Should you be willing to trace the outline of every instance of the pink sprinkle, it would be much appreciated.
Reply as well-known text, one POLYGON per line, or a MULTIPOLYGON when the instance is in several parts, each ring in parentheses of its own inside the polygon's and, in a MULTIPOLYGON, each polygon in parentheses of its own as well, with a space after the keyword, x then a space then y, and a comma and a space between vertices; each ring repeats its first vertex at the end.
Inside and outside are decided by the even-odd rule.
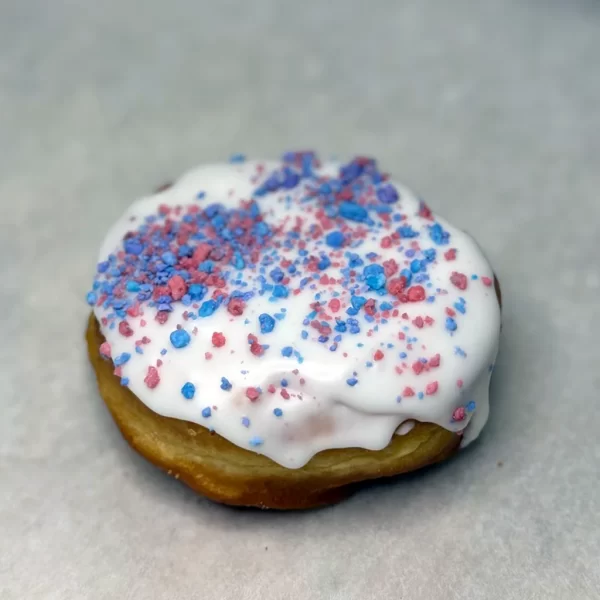
POLYGON ((419 328, 423 328, 424 324, 424 321, 422 317, 418 316, 413 320, 413 324, 417 327, 419 328))
POLYGON ((212 344, 216 347, 221 347, 225 345, 226 341, 226 339, 222 332, 214 332, 212 335, 212 344))
POLYGON ((374 355, 374 357, 373 357, 375 361, 379 361, 383 359, 384 358, 384 354, 381 350, 377 350, 374 355))
POLYGON ((486 276, 482 276, 481 279, 485 286, 490 287, 492 284, 492 279, 486 276))
POLYGON ((123 367, 119 366, 114 369, 113 374, 118 377, 122 377, 122 368, 123 367))
POLYGON ((462 379, 458 379, 457 382, 457 386, 458 388, 462 388, 464 383, 462 379))
POLYGON ((421 301, 425 299, 426 295, 425 289, 422 286, 418 285, 417 286, 413 286, 409 288, 407 292, 409 302, 417 302, 421 301))
POLYGON ((158 358, 160 359, 157 359, 156 364, 157 367, 161 367, 163 363, 162 359, 158 358))
POLYGON ((340 310, 340 303, 339 299, 335 298, 334 298, 330 300, 329 305, 331 312, 336 313, 340 310))
POLYGON ((451 275, 450 280, 455 286, 461 290, 465 290, 467 287, 467 278, 464 274, 457 272, 453 272, 451 275))
POLYGON ((439 367, 440 363, 440 354, 437 354, 431 358, 429 362, 429 365, 432 367, 439 367))
POLYGON ((405 387, 402 393, 402 396, 409 397, 411 397, 415 395, 414 390, 410 387, 405 387))
POLYGON ((273 394, 274 393, 276 392, 276 389, 275 385, 271 384, 270 384, 267 389, 269 393, 273 394))
POLYGON ((288 391, 284 388, 281 389, 280 395, 286 400, 290 398, 290 395, 288 391))
POLYGON ((242 315, 245 307, 243 300, 239 298, 232 298, 229 302, 227 308, 228 312, 234 316, 238 316, 242 315))
POLYGON ((147 323, 145 323, 147 322, 143 319, 140 320, 140 325, 141 327, 145 327, 147 323))
POLYGON ((447 261, 451 261, 456 259, 456 249, 451 249, 444 253, 444 256, 447 261))
POLYGON ((413 371, 418 375, 422 373, 424 369, 424 364, 420 361, 416 361, 412 366, 413 371))
POLYGON ((254 387, 248 387, 246 390, 246 395, 252 402, 256 401, 259 397, 260 394, 258 390, 254 387))
POLYGON ((151 366, 148 369, 147 374, 144 380, 148 388, 153 389, 158 385, 160 381, 160 377, 158 371, 155 367, 151 366))
POLYGON ((170 294, 174 300, 179 300, 186 294, 187 290, 187 286, 183 278, 179 275, 175 275, 170 278, 167 284, 170 291, 170 294))
POLYGON ((155 319, 158 323, 162 325, 166 323, 170 314, 166 311, 158 311, 156 315, 155 319))
POLYGON ((388 236, 386 236, 382 238, 381 243, 381 247, 383 248, 387 248, 391 247, 392 243, 392 239, 388 236))
POLYGON ((124 320, 120 322, 118 327, 119 333, 125 337, 129 337, 133 335, 133 331, 128 322, 124 320))
POLYGON ((431 395, 435 394, 438 390, 438 383, 439 382, 435 381, 428 384, 425 389, 426 395, 431 395))
POLYGON ((466 412, 464 407, 459 407, 453 412, 452 419, 454 421, 460 421, 464 420, 466 416, 466 412))
POLYGON ((111 347, 109 343, 108 342, 104 342, 99 346, 99 351, 102 356, 107 358, 111 358, 111 347))
POLYGON ((205 352, 205 360, 211 360, 213 356, 211 352, 205 352))

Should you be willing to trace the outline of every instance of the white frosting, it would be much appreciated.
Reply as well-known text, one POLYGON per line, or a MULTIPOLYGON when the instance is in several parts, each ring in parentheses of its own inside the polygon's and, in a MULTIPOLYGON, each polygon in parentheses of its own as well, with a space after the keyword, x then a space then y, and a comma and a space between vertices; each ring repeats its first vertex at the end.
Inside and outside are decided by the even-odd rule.
MULTIPOLYGON (((390 207, 407 218, 382 230, 376 213, 370 213, 376 224, 358 249, 333 250, 325 246, 322 234, 316 240, 306 239, 308 255, 329 252, 333 264, 324 271, 329 277, 341 278, 335 255, 348 266, 343 254, 349 250, 364 256, 369 252, 378 253, 377 264, 393 257, 402 270, 412 261, 403 254, 413 241, 437 250, 437 259, 426 268, 435 302, 405 302, 396 307, 400 314, 377 327, 364 321, 360 310, 360 334, 345 333, 335 352, 330 350, 331 343, 319 343, 317 330, 302 324, 318 291, 326 306, 334 286, 344 307, 335 315, 345 319, 350 293, 341 286, 317 285, 317 289, 291 293, 306 271, 291 280, 289 297, 270 301, 270 294, 258 295, 248 300, 243 316, 234 317, 223 307, 207 318, 184 320, 184 313, 195 308, 174 301, 166 325, 155 321, 156 310, 141 302, 142 315, 125 317, 134 334, 128 337, 120 334, 112 307, 94 306, 96 317, 109 319, 100 328, 111 348, 113 358, 125 352, 132 356, 120 369, 130 389, 149 408, 162 415, 190 421, 209 428, 240 447, 266 455, 287 468, 299 468, 323 449, 355 447, 377 450, 384 448, 397 430, 402 435, 412 428, 410 421, 432 422, 454 432, 464 431, 463 446, 476 438, 487 420, 489 379, 499 343, 500 309, 491 280, 495 275, 481 251, 469 236, 440 218, 435 219, 450 235, 449 245, 435 245, 428 234, 432 221, 418 216, 420 202, 410 190, 394 182, 401 199, 390 207), (387 249, 381 247, 381 238, 401 225, 410 225, 420 237, 396 241, 387 249), (286 308, 285 316, 270 333, 261 333, 257 317, 262 313, 274 314, 286 308), (444 328, 447 312, 462 296, 467 314, 456 313, 457 328, 453 333, 444 328), (174 348, 169 337, 178 324, 191 334, 191 341, 186 348, 174 348), (416 375, 411 365, 421 357, 429 358, 440 354, 440 366, 416 375), (144 382, 149 368, 160 360, 160 383, 152 389, 144 382), (269 347, 260 358, 251 353, 247 334, 252 334, 269 347), (449 281, 453 271, 468 275, 467 290, 459 289, 449 281), (186 381, 195 384, 195 396, 188 401, 180 391, 186 381), (251 403, 245 392, 250 385, 262 389, 259 399, 251 403), (222 332, 227 339, 224 347, 213 347, 212 332, 222 332), (413 324, 414 318, 430 316, 435 323, 419 328, 413 324), (152 341, 143 345, 143 354, 136 353, 134 342, 144 335, 152 341), (282 356, 281 349, 290 345, 303 359, 282 356), (280 380, 287 379, 290 398, 282 398, 280 380), (417 337, 410 350, 397 336, 417 337), (463 421, 451 418, 460 407, 467 407, 463 421), (444 251, 456 248, 456 260, 445 260, 444 251), (435 392, 419 397, 433 381, 438 384, 435 392), (231 390, 220 389, 222 376, 231 382, 231 390), (377 349, 384 353, 382 360, 372 360, 377 349), (346 381, 354 376, 359 382, 352 387, 346 381), (414 397, 402 393, 407 387, 415 392, 414 397), (210 418, 202 415, 206 406, 211 408, 210 418), (307 340, 300 335, 303 329, 309 332, 307 340), (275 393, 268 393, 269 384, 277 388, 275 393), (273 414, 278 407, 283 415, 273 414)), ((123 248, 123 235, 141 225, 147 215, 156 215, 159 205, 204 207, 216 203, 238 208, 281 162, 205 165, 185 175, 168 190, 136 201, 111 229, 102 246, 100 262, 123 248), (203 199, 197 200, 198 192, 206 193, 203 199)), ((316 224, 315 212, 309 213, 304 183, 293 189, 269 193, 256 200, 268 224, 290 230, 297 216, 316 224)), ((317 174, 336 176, 339 164, 324 165, 317 174)), ((252 286, 259 270, 246 268, 242 278, 252 286)), ((396 301, 390 294, 379 296, 363 289, 360 294, 382 301, 396 301)), ((293 261, 298 255, 295 251, 281 254, 293 261)), ((366 226, 347 221, 352 229, 366 226)), ((103 282, 106 275, 99 274, 96 281, 103 282)))

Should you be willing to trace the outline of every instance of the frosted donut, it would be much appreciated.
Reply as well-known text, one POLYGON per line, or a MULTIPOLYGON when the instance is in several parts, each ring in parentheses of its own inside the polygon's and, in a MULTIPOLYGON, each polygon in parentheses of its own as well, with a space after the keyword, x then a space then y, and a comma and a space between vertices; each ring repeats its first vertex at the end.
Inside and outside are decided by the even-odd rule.
POLYGON ((352 490, 349 484, 413 470, 445 458, 476 439, 489 416, 488 387, 498 348, 500 325, 500 299, 492 268, 472 238, 433 213, 421 199, 379 170, 375 160, 359 157, 347 163, 320 162, 312 152, 289 152, 279 162, 247 161, 238 155, 228 163, 199 167, 159 192, 134 203, 105 236, 88 302, 93 308, 87 331, 88 348, 103 398, 126 439, 145 457, 214 500, 231 504, 279 508, 303 508, 334 502, 352 490))

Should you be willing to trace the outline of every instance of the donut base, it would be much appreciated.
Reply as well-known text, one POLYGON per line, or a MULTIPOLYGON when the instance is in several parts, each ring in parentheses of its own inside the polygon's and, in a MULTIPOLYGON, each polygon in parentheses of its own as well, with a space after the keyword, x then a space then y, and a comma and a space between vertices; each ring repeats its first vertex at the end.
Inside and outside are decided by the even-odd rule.
POLYGON ((414 428, 406 435, 394 435, 387 448, 377 451, 353 448, 327 450, 318 453, 301 469, 288 469, 263 456, 237 446, 198 424, 159 415, 144 405, 128 388, 121 386, 119 378, 113 374, 112 364, 100 357, 99 348, 104 339, 93 312, 89 319, 86 335, 89 358, 95 371, 100 393, 122 434, 132 448, 152 463, 211 500, 224 504, 286 510, 312 508, 337 503, 356 490, 359 483, 409 472, 446 459, 458 451, 460 436, 434 424, 417 422, 414 428))

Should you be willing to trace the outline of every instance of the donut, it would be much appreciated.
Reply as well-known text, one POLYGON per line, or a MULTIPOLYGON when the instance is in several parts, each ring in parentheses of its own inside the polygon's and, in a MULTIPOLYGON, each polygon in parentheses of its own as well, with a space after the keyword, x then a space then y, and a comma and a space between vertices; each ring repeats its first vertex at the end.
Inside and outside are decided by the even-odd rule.
POLYGON ((347 162, 321 162, 313 151, 286 152, 279 161, 256 161, 237 155, 225 163, 201 166, 132 205, 109 231, 101 248, 88 304, 92 307, 86 334, 88 351, 101 395, 126 441, 145 458, 208 498, 226 504, 278 509, 302 509, 338 502, 365 481, 412 471, 446 459, 476 439, 487 421, 489 384, 497 354, 501 322, 500 289, 491 266, 474 239, 432 212, 423 199, 379 169, 375 159, 359 156, 347 162))

